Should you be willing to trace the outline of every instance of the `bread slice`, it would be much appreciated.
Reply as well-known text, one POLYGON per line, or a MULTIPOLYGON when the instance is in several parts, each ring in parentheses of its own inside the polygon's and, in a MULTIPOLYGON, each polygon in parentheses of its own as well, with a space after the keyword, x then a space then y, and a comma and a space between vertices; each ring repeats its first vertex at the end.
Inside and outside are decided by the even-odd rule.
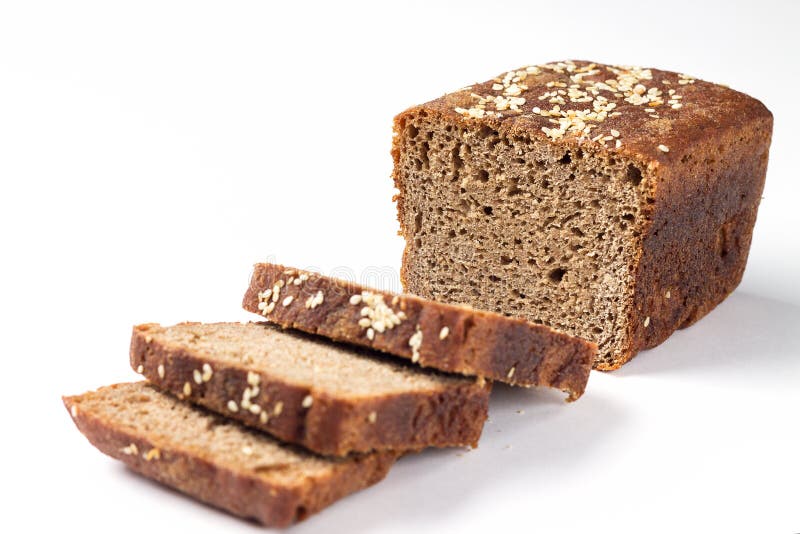
POLYGON ((190 401, 269 433, 285 441, 300 444, 320 454, 335 455, 388 449, 414 450, 426 447, 476 446, 488 413, 490 382, 423 370, 366 350, 334 344, 324 339, 266 324, 219 323, 215 324, 186 323, 168 327, 152 324, 136 326, 133 331, 130 356, 131 365, 155 385, 190 401))
POLYGON ((566 61, 517 69, 411 108, 395 117, 393 154, 398 216, 406 244, 401 275, 405 290, 432 299, 474 306, 528 319, 598 343, 597 369, 618 368, 641 350, 660 344, 676 329, 693 324, 725 298, 739 284, 745 265, 766 172, 773 116, 761 102, 740 92, 681 74, 646 68, 613 66, 579 61, 566 61))
POLYGON ((430 301, 411 295, 397 295, 314 273, 268 263, 256 264, 242 307, 281 325, 368 347, 406 358, 419 365, 449 372, 480 376, 520 386, 548 386, 564 390, 572 401, 584 392, 596 348, 594 344, 553 330, 547 327, 489 312, 430 301))
POLYGON ((102 452, 125 463, 131 469, 200 500, 238 516, 254 519, 266 525, 282 527, 303 519, 345 496, 382 480, 397 457, 397 453, 387 452, 358 455, 342 459, 324 458, 279 442, 262 433, 249 430, 238 424, 162 393, 144 382, 116 384, 77 396, 64 397, 64 402, 79 430, 102 452))

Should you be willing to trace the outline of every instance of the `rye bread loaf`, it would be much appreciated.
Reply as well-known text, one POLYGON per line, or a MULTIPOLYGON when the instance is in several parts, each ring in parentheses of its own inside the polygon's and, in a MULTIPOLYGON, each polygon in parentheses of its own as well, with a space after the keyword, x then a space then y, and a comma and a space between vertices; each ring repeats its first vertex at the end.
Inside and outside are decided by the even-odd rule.
POLYGON ((484 377, 520 386, 547 386, 564 390, 572 401, 584 392, 596 348, 595 344, 555 331, 548 327, 464 306, 456 306, 427 300, 411 295, 400 295, 309 272, 268 263, 256 264, 242 304, 246 310, 260 314, 275 323, 337 340, 368 347, 408 359, 422 366, 444 371, 484 377))
POLYGON ((123 462, 133 470, 202 501, 241 517, 254 519, 266 525, 282 527, 303 519, 346 495, 380 481, 386 474, 397 457, 396 453, 382 452, 337 459, 325 458, 279 442, 262 433, 255 431, 160 392, 144 382, 111 385, 79 396, 64 397, 64 402, 79 430, 102 452, 123 462))
POLYGON ((186 323, 168 327, 152 324, 136 326, 133 331, 130 355, 130 365, 154 384, 184 399, 321 454, 342 456, 350 453, 377 450, 416 450, 428 447, 476 446, 487 416, 491 383, 422 369, 368 350, 333 343, 325 339, 263 323, 186 323))
POLYGON ((594 366, 605 370, 617 368, 643 349, 660 344, 676 329, 689 326, 715 307, 737 286, 743 273, 765 177, 773 117, 761 102, 734 90, 676 73, 636 67, 618 67, 573 60, 517 69, 407 110, 395 117, 393 150, 396 199, 401 230, 406 242, 401 277, 407 291, 432 299, 465 304, 524 318, 597 342, 600 350, 594 366))

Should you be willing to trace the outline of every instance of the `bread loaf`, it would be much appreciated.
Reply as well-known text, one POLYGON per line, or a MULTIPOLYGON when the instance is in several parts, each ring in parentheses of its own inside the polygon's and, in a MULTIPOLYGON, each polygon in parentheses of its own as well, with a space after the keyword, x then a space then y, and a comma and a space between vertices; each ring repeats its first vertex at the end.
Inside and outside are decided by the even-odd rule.
POLYGON ((581 61, 565 61, 514 70, 409 109, 395 117, 393 154, 398 216, 406 245, 401 276, 406 290, 426 298, 470 305, 547 325, 597 343, 600 351, 594 363, 598 369, 616 369, 641 350, 661 343, 675 330, 692 324, 716 306, 737 286, 743 273, 765 177, 773 116, 761 102, 734 90, 681 74, 645 68, 609 66, 581 61))

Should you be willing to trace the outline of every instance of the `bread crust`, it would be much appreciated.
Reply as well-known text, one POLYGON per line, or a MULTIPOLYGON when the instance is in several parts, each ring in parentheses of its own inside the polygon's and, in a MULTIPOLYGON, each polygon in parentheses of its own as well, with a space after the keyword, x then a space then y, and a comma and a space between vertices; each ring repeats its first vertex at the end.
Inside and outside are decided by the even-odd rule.
MULTIPOLYGON (((408 209, 400 163, 403 131, 409 118, 420 112, 446 124, 486 125, 508 138, 516 136, 544 141, 566 149, 605 153, 634 162, 645 171, 646 202, 641 209, 645 220, 632 264, 632 299, 627 303, 626 345, 611 361, 595 360, 595 369, 615 370, 635 356, 639 351, 660 344, 677 329, 687 327, 703 317, 730 294, 740 282, 745 267, 760 198, 764 186, 773 120, 771 112, 758 100, 729 88, 669 71, 649 69, 648 87, 663 87, 666 102, 669 87, 679 91, 681 100, 659 106, 652 116, 643 112, 644 108, 602 91, 617 106, 597 130, 617 134, 600 140, 568 135, 552 140, 544 130, 554 126, 552 117, 539 113, 538 108, 548 109, 553 105, 532 96, 573 84, 570 74, 577 68, 595 65, 602 71, 610 66, 576 60, 543 65, 538 74, 524 79, 527 88, 519 111, 471 118, 465 111, 476 103, 475 96, 490 94, 500 78, 485 81, 398 113, 394 121, 395 138, 392 150, 400 235, 406 239, 401 277, 404 287, 426 287, 425 273, 413 272, 408 260, 413 244, 413 230, 404 223, 408 209)), ((611 76, 606 71, 584 77, 601 81, 611 76)), ((565 108, 592 108, 589 104, 567 104, 565 108)))
POLYGON ((374 453, 331 462, 331 468, 323 476, 305 477, 295 484, 271 482, 268 477, 252 472, 241 472, 218 464, 192 450, 171 446, 167 443, 132 432, 105 419, 102 415, 81 410, 80 400, 88 394, 62 397, 64 404, 77 427, 95 447, 105 454, 123 462, 134 471, 180 491, 199 500, 237 516, 256 520, 266 526, 285 527, 319 511, 344 496, 376 483, 384 478, 399 454, 391 452, 374 453), (136 454, 125 453, 131 444, 136 445, 136 454), (158 455, 147 455, 151 451, 158 451, 158 455))
POLYGON ((367 452, 375 450, 419 450, 426 447, 477 446, 487 416, 491 382, 463 380, 461 384, 443 386, 438 391, 397 393, 351 398, 311 390, 307 384, 295 384, 257 370, 213 360, 210 355, 163 345, 152 334, 160 325, 146 324, 134 327, 131 341, 130 362, 133 369, 138 370, 153 384, 182 398, 289 442, 299 444, 315 452, 326 455, 344 456, 354 452, 367 452), (230 401, 239 402, 244 390, 250 387, 251 375, 258 375, 259 399, 265 401, 255 413, 238 404, 234 412, 229 408, 230 401), (213 369, 213 378, 198 384, 194 378, 196 371, 203 369, 205 363, 213 369), (307 395, 314 399, 310 406, 303 405, 307 395), (188 382, 189 394, 183 389, 188 382))
POLYGON ((366 288, 354 283, 274 264, 261 263, 255 265, 249 286, 243 300, 243 307, 280 325, 375 349, 414 361, 424 367, 430 367, 444 371, 482 377, 520 386, 543 386, 556 388, 568 393, 568 400, 575 400, 584 392, 597 346, 593 343, 561 333, 548 327, 468 307, 441 303, 406 294, 402 295, 366 288), (396 326, 381 333, 375 331, 371 340, 366 326, 361 326, 364 292, 380 296, 383 302, 396 313, 402 312, 405 316, 396 326), (309 278, 300 285, 286 284, 277 305, 268 313, 259 309, 259 294, 300 273, 309 278), (323 293, 323 301, 312 309, 303 304, 319 292, 323 293), (296 295, 290 306, 279 305, 284 295, 296 295), (420 343, 416 350, 412 347, 415 334, 420 343), (355 296, 358 303, 350 302, 355 296))

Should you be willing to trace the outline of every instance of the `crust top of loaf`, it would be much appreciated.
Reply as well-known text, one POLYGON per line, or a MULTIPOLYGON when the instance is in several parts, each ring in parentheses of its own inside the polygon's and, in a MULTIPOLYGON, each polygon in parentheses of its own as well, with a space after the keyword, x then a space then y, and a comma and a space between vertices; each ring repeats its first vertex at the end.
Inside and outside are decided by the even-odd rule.
POLYGON ((739 126, 755 119, 771 120, 772 115, 760 101, 727 87, 700 80, 684 74, 650 68, 606 65, 587 61, 567 60, 512 70, 493 79, 466 87, 410 109, 397 117, 398 122, 408 112, 430 111, 456 120, 477 122, 512 135, 531 135, 557 143, 618 152, 628 156, 636 156, 648 162, 665 163, 680 155, 696 140, 707 137, 711 132, 739 126))

